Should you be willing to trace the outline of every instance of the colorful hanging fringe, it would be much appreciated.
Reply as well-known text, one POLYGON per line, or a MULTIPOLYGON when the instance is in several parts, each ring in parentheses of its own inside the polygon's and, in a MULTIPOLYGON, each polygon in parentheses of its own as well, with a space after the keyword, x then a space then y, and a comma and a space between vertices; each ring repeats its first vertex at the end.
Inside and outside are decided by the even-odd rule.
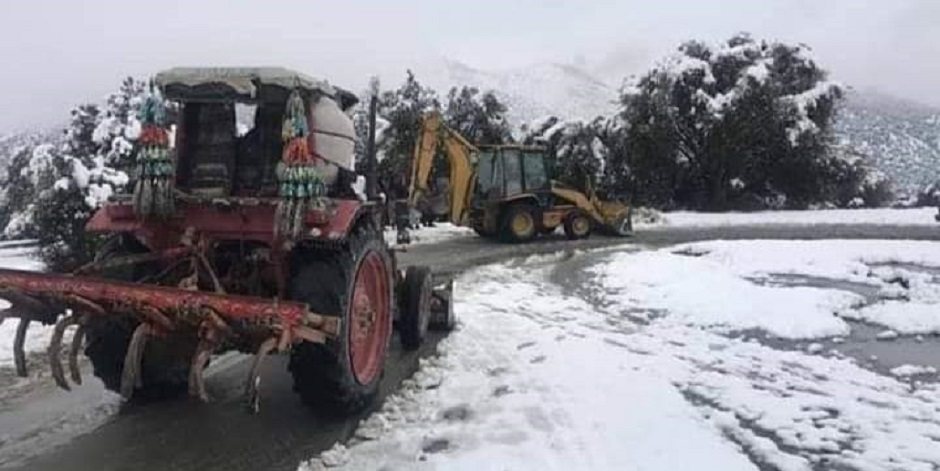
POLYGON ((294 90, 288 100, 282 128, 282 139, 284 143, 282 161, 278 163, 277 170, 280 192, 280 199, 275 216, 275 234, 293 239, 301 237, 304 227, 304 217, 309 210, 322 206, 326 190, 318 170, 314 165, 314 155, 309 146, 310 130, 307 119, 305 103, 299 91, 294 90))
POLYGON ((134 190, 134 203, 135 213, 142 218, 171 216, 175 211, 174 187, 175 181, 175 165, 169 151, 169 140, 166 125, 166 110, 162 99, 151 92, 139 111, 137 116, 143 128, 138 140, 139 148, 136 160, 136 182, 134 190))

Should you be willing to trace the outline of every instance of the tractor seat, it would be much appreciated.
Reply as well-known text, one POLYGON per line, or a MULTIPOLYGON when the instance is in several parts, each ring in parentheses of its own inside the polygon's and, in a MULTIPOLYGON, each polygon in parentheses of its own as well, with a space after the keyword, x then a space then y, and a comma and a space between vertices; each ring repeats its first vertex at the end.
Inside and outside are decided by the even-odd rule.
POLYGON ((190 159, 191 165, 190 189, 193 193, 211 197, 222 197, 230 195, 236 152, 236 126, 234 105, 227 103, 187 105, 187 112, 192 114, 189 118, 195 121, 194 130, 190 132, 190 159))

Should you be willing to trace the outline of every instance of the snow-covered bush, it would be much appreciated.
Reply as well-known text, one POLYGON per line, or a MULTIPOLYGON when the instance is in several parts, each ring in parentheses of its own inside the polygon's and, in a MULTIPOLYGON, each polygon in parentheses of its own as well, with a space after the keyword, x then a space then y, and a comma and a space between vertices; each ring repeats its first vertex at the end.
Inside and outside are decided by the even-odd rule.
POLYGON ((916 198, 916 206, 935 206, 940 207, 940 180, 923 188, 918 194, 916 198))
POLYGON ((821 178, 825 183, 823 203, 827 203, 832 206, 845 208, 878 207, 887 205, 893 198, 892 186, 888 178, 884 173, 868 164, 865 156, 851 149, 836 148, 831 155, 822 160, 821 169, 821 178))

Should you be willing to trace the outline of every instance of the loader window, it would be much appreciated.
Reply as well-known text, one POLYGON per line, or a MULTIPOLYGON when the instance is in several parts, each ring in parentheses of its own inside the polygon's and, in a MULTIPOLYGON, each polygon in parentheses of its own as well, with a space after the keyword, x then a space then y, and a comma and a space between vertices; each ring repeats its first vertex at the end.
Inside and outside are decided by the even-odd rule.
POLYGON ((545 166, 545 161, 541 152, 525 152, 523 155, 523 168, 525 175, 526 190, 533 191, 547 187, 548 182, 548 178, 545 166))
POLYGON ((517 150, 505 150, 502 154, 505 169, 506 196, 511 196, 523 192, 523 178, 521 162, 521 153, 517 150))
POLYGON ((503 190, 503 169, 502 162, 499 155, 491 152, 482 152, 479 157, 477 172, 477 179, 476 192, 483 200, 501 197, 503 190))

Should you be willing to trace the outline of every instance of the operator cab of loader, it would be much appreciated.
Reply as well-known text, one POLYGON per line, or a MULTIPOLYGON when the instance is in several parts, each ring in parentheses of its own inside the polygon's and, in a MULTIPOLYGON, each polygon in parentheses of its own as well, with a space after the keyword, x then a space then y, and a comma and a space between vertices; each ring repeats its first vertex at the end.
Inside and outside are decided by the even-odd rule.
POLYGON ((477 196, 474 200, 478 205, 523 194, 536 192, 550 189, 551 184, 546 167, 545 156, 545 149, 536 147, 508 146, 481 146, 478 156, 477 183, 474 190, 477 196))

